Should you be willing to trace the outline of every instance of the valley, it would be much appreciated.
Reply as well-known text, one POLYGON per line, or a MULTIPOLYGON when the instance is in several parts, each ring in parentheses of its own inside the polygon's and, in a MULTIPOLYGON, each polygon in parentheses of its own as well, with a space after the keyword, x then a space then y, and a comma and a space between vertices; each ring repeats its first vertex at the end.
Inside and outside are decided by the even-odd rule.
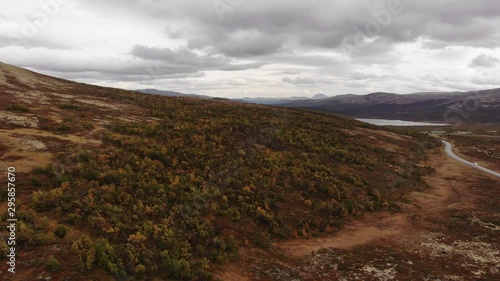
POLYGON ((500 0, 433 1, 383 0, 316 1, 282 0, 157 0, 125 1, 40 0, 36 1, 4 1, 0 13, 0 281, 500 281, 500 0))
POLYGON ((425 190, 412 192, 400 203, 402 209, 397 212, 383 212, 365 215, 361 218, 347 222, 344 228, 333 235, 285 242, 274 245, 276 252, 272 257, 259 252, 247 252, 247 258, 239 264, 239 272, 236 266, 231 267, 231 271, 221 273, 221 280, 497 280, 500 276, 499 267, 500 253, 498 245, 499 233, 499 213, 496 202, 498 195, 498 180, 448 157, 442 148, 437 148, 424 164, 434 167, 435 173, 424 178, 430 188, 425 190), (247 263, 255 263, 250 271, 241 269, 242 263, 247 267, 247 263), (266 263, 255 262, 266 259, 266 263))
MULTIPOLYGON (((379 127, 347 118, 305 110, 193 98, 157 96, 72 82, 39 74, 0 63, 0 168, 16 167, 17 243, 16 274, 13 278, 2 266, 0 280, 368 280, 434 280, 438 275, 453 280, 495 280, 498 275, 498 211, 496 207, 498 181, 447 157, 440 140, 417 130, 379 127)), ((498 140, 477 133, 469 136, 444 136, 456 145, 459 153, 495 170, 498 140)), ((5 189, 0 195, 0 208, 7 211, 7 193, 5 189)), ((2 211, 2 236, 7 238, 6 213, 2 211)), ((1 243, 0 251, 3 257, 9 249, 1 243)), ((1 185, 7 185, 7 178, 1 178, 1 185)))

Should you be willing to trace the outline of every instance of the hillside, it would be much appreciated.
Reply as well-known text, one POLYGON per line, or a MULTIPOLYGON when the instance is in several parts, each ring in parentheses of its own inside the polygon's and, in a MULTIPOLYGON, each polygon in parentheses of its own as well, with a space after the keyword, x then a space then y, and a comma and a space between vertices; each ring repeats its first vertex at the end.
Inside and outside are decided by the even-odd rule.
POLYGON ((500 123, 500 116, 498 113, 500 109, 500 89, 468 92, 438 92, 418 93, 405 95, 401 95, 390 93, 374 93, 366 95, 341 95, 329 98, 317 100, 312 99, 280 102, 277 105, 288 107, 308 109, 354 117, 365 118, 396 119, 414 121, 432 121, 452 123, 500 123))
MULTIPOLYGON (((216 269, 231 261, 237 261, 243 250, 256 248, 271 254, 272 242, 322 235, 340 230, 344 221, 367 212, 400 209, 396 203, 408 192, 427 187, 422 179, 431 169, 416 164, 424 159, 426 151, 440 144, 424 135, 389 130, 326 114, 295 109, 238 103, 228 101, 159 96, 70 82, 0 63, 0 165, 5 172, 8 166, 16 169, 17 267, 19 281, 50 275, 56 280, 126 280, 133 276, 137 280, 166 279, 209 280, 216 269)), ((7 210, 7 189, 0 193, 1 210, 7 210)), ((7 238, 6 213, 2 212, 2 235, 7 238)), ((1 257, 6 257, 7 244, 0 244, 1 257)), ((7 178, 1 177, 0 181, 5 187, 7 178)))
POLYGON ((177 97, 187 97, 196 98, 211 99, 213 98, 208 96, 202 95, 190 94, 186 94, 173 91, 166 91, 154 89, 138 89, 137 92, 143 92, 141 93, 160 95, 164 96, 177 97))

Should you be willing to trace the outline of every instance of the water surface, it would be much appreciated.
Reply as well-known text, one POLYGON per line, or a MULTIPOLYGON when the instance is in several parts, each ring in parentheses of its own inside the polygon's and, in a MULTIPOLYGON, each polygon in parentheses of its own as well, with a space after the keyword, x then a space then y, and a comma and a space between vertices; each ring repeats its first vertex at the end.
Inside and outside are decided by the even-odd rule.
POLYGON ((356 120, 367 123, 380 126, 447 126, 450 124, 436 123, 419 122, 409 121, 398 120, 376 119, 372 119, 356 118, 356 120))

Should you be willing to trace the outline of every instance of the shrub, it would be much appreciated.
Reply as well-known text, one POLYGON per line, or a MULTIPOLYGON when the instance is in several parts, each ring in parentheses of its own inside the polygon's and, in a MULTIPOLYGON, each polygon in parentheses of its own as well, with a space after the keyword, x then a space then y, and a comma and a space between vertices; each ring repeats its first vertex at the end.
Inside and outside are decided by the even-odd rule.
POLYGON ((9 252, 9 247, 6 242, 2 240, 1 242, 0 240, 0 254, 3 256, 7 255, 9 252))
POLYGON ((54 233, 57 237, 62 238, 64 238, 65 237, 67 232, 67 228, 63 225, 58 225, 55 230, 54 233))
POLYGON ((91 130, 95 128, 95 127, 92 123, 86 122, 82 122, 81 125, 84 129, 91 130))
POLYGON ((59 131, 68 132, 66 131, 71 131, 72 127, 68 124, 63 124, 65 123, 61 124, 59 124, 61 125, 57 127, 57 130, 59 131))
POLYGON ((263 249, 270 249, 272 246, 272 240, 267 233, 256 233, 253 238, 253 241, 255 245, 256 246, 263 249))
POLYGON ((42 185, 38 179, 36 178, 32 178, 31 181, 31 185, 34 187, 40 187, 42 185))
POLYGON ((6 110, 22 112, 28 112, 30 111, 28 107, 24 105, 16 104, 12 104, 14 105, 8 105, 10 106, 6 107, 6 110))
POLYGON ((60 268, 60 264, 58 260, 53 256, 50 256, 47 261, 46 264, 46 269, 50 271, 55 272, 59 270, 60 268))
POLYGON ((80 107, 78 105, 70 104, 64 104, 59 107, 63 109, 72 110, 79 109, 80 107))

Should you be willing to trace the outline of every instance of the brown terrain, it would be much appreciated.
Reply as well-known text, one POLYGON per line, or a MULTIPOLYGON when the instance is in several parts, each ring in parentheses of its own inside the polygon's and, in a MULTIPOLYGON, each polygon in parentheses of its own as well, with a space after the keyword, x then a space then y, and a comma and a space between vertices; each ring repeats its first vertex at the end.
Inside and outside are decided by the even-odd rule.
MULTIPOLYGON (((238 259, 215 268, 215 278, 221 280, 443 280, 500 280, 500 210, 498 206, 500 180, 457 162, 447 157, 441 147, 429 152, 428 159, 420 166, 433 168, 434 172, 425 177, 426 187, 403 196, 398 204, 400 210, 366 214, 360 218, 348 221, 342 229, 326 236, 302 238, 274 242, 269 251, 252 247, 240 247, 238 259)), ((116 121, 157 122, 143 108, 125 103, 111 103, 106 98, 85 96, 77 93, 65 94, 64 88, 67 84, 54 79, 1 64, 5 72, 17 75, 5 75, 0 72, 0 105, 24 104, 13 110, 0 111, 0 170, 5 171, 8 166, 15 166, 20 185, 29 186, 30 173, 34 169, 51 163, 54 155, 69 148, 96 149, 102 146, 102 130, 107 123, 116 121), (6 94, 17 90, 23 93, 16 95, 6 94), (32 85, 33 89, 25 90, 23 85, 32 85), (121 112, 127 112, 127 118, 121 117, 121 112)), ((498 136, 475 135, 451 137, 459 155, 497 171, 500 169, 498 136)), ((13 278, 6 273, 5 265, 0 266, 0 280, 57 280, 58 275, 33 269, 43 267, 42 258, 59 251, 58 245, 54 244, 41 251, 23 251, 21 255, 37 262, 20 264, 20 273, 13 278)), ((373 141, 392 140, 385 145, 387 150, 396 153, 404 153, 396 143, 407 137, 384 131, 378 131, 371 136, 373 141)), ((34 189, 18 190, 19 205, 29 200, 34 189)), ((97 270, 88 276, 86 280, 111 280, 103 271, 97 270)), ((55 228, 57 217, 48 216, 48 228, 55 228)), ((349 133, 362 135, 367 133, 363 128, 349 133)), ((75 275, 61 280, 76 280, 79 274, 75 275)), ((68 261, 76 263, 76 257, 67 256, 68 261)), ((75 228, 71 235, 78 236, 80 229, 75 228)), ((1 202, 0 208, 5 211, 7 203, 1 202)))
MULTIPOLYGON (((482 135, 474 133, 466 135, 453 135, 448 138, 453 142, 454 146, 459 152, 459 157, 470 159, 470 161, 479 163, 481 165, 495 171, 500 171, 500 134, 494 135, 482 135)), ((496 132, 496 130, 492 130, 491 132, 496 132)))
POLYGON ((434 167, 435 173, 425 179, 431 188, 418 192, 411 193, 401 205, 403 209, 398 213, 381 213, 364 215, 360 220, 352 220, 340 231, 331 236, 283 242, 274 244, 274 255, 268 255, 259 250, 245 252, 243 260, 219 272, 218 277, 222 280, 500 280, 500 215, 498 205, 498 193, 499 179, 482 173, 448 158, 441 149, 437 149, 424 164, 434 167))
MULTIPOLYGON (((88 149, 96 149, 103 146, 102 141, 102 128, 105 124, 115 121, 132 120, 140 122, 155 122, 154 118, 144 116, 144 109, 134 105, 110 103, 108 99, 97 97, 90 97, 74 93, 66 94, 74 83, 42 75, 8 65, 0 63, 0 105, 9 109, 4 111, 0 110, 0 170, 6 171, 8 167, 16 167, 16 185, 26 187, 16 189, 16 203, 17 211, 28 204, 34 191, 31 174, 34 169, 50 165, 57 154, 70 148, 79 150, 88 149), (119 115, 121 111, 127 111, 127 119, 119 115)), ((41 251, 36 249, 22 251, 20 254, 21 260, 29 258, 29 263, 18 262, 16 275, 7 274, 7 267, 3 262, 0 271, 0 280, 60 280, 54 274, 41 272, 44 262, 50 255, 60 252, 61 248, 56 244, 45 248, 41 251)), ((53 231, 58 223, 58 218, 48 214, 42 218, 47 229, 53 231)), ((97 271, 89 276, 90 280, 109 280, 107 274, 97 271)), ((7 208, 7 200, 1 200, 0 205, 3 221, 7 208)), ((1 186, 7 186, 6 175, 2 171, 1 186)), ((72 264, 78 264, 77 257, 69 256, 68 261, 72 264)), ((71 234, 78 238, 82 233, 77 229, 73 229, 71 234)), ((73 268, 73 274, 79 274, 73 268)))

